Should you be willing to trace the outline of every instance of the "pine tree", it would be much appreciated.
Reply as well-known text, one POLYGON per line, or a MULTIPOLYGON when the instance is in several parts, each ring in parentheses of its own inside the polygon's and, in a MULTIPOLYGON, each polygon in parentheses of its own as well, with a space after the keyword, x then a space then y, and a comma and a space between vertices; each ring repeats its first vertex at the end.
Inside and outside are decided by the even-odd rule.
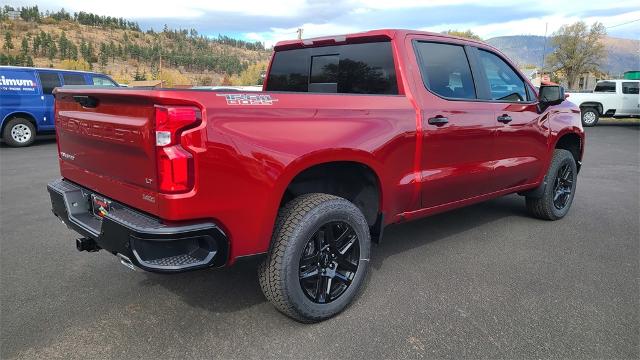
POLYGON ((25 56, 28 54, 29 48, 29 43, 27 38, 26 36, 22 38, 21 49, 21 53, 24 57, 25 56))
POLYGON ((5 41, 3 47, 6 51, 13 49, 14 47, 14 46, 12 42, 12 36, 10 31, 6 31, 5 34, 5 41))

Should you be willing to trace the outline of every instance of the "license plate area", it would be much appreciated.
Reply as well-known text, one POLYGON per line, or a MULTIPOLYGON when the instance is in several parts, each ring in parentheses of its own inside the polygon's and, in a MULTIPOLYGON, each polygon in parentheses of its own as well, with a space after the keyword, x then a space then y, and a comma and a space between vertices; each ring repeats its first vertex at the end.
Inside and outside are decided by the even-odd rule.
POLYGON ((91 209, 93 214, 96 218, 101 219, 105 217, 109 213, 111 206, 112 201, 104 197, 93 194, 91 196, 91 209))

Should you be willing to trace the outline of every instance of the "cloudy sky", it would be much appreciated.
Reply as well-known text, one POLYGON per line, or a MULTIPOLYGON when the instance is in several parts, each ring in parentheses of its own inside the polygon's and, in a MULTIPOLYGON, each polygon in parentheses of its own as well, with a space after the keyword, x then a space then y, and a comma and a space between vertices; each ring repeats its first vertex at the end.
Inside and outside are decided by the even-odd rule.
POLYGON ((636 39, 640 38, 640 16, 640 6, 638 0, 597 1, 583 0, 508 0, 485 1, 463 0, 348 0, 337 1, 323 0, 272 0, 266 1, 244 0, 236 1, 204 0, 185 0, 175 1, 123 0, 93 1, 79 0, 40 0, 36 1, 14 1, 12 5, 20 6, 37 4, 43 10, 57 10, 62 7, 69 11, 83 11, 126 18, 138 21, 143 28, 161 29, 165 23, 171 27, 194 28, 203 34, 215 36, 220 33, 240 38, 265 42, 268 47, 278 40, 295 38, 297 28, 304 28, 304 37, 311 37, 347 33, 378 28, 403 28, 439 31, 450 29, 470 29, 484 38, 506 35, 544 35, 546 22, 550 34, 562 25, 580 20, 590 23, 599 21, 608 27, 608 33, 612 36, 636 39))

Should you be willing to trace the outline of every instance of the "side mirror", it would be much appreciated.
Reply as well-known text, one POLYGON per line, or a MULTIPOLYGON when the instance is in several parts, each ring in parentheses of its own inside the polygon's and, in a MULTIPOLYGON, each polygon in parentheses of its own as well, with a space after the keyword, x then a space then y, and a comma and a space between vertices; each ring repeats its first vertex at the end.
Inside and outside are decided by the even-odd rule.
POLYGON ((542 85, 539 90, 539 102, 540 106, 543 111, 550 106, 555 105, 562 103, 565 99, 565 95, 564 88, 558 85, 542 85))

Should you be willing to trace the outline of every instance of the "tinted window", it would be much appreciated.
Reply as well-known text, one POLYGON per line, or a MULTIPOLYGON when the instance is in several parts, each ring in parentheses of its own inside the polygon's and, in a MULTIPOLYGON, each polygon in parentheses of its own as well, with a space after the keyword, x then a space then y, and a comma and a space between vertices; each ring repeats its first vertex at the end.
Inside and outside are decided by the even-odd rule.
POLYGON ((446 44, 423 42, 416 42, 416 51, 420 66, 422 78, 424 83, 429 90, 441 96, 449 98, 476 99, 476 94, 474 84, 468 60, 463 46, 446 44))
POLYGON ((77 74, 63 74, 63 77, 64 85, 86 85, 85 79, 83 75, 77 74))
POLYGON ((390 41, 371 43, 355 44, 288 50, 276 52, 267 82, 267 91, 326 92, 372 94, 398 94, 397 83, 390 41))
POLYGON ((61 86, 61 82, 57 73, 49 72, 38 72, 39 77, 42 85, 43 94, 52 94, 53 88, 61 86))
POLYGON ((487 51, 479 50, 478 52, 481 66, 483 67, 490 90, 491 99, 502 101, 527 101, 527 93, 524 81, 520 77, 506 62, 496 55, 487 51))
POLYGON ((116 86, 116 84, 108 78, 100 76, 94 76, 93 75, 92 80, 93 85, 100 86, 116 86))
POLYGON ((606 92, 615 93, 616 89, 615 82, 612 82, 604 81, 602 82, 598 82, 595 87, 594 92, 606 92))
POLYGON ((311 61, 311 71, 309 83, 309 92, 337 92, 338 77, 339 59, 339 55, 323 55, 319 56, 312 56, 311 61))
POLYGON ((622 85, 622 90, 623 94, 639 94, 639 87, 640 83, 638 82, 623 82, 622 85))

